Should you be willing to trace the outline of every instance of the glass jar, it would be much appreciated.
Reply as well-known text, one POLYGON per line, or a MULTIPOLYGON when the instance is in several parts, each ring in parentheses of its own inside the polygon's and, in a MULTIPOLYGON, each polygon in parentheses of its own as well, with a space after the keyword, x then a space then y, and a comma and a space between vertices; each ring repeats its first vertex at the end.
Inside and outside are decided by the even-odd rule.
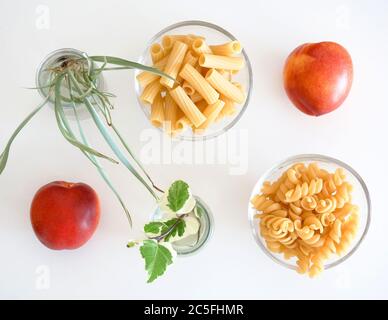
MULTIPOLYGON (((203 200, 197 196, 193 196, 196 200, 198 208, 200 207, 202 214, 199 219, 199 229, 197 233, 176 241, 171 242, 172 247, 174 248, 179 256, 186 256, 191 255, 198 252, 207 243, 211 236, 213 232, 214 227, 214 223, 212 214, 209 208, 203 200)), ((151 221, 157 221, 163 219, 163 213, 158 206, 157 208, 151 217, 151 221)))
MULTIPOLYGON (((54 92, 50 92, 50 86, 54 74, 51 70, 55 67, 61 66, 62 63, 66 63, 70 59, 85 59, 85 70, 97 67, 93 62, 90 66, 85 58, 87 54, 77 49, 69 48, 62 48, 49 53, 43 60, 38 67, 36 74, 36 86, 43 99, 50 95, 48 102, 52 107, 54 104, 54 92)), ((65 81, 63 81, 61 88, 63 99, 61 102, 67 115, 71 117, 73 116, 72 107, 74 104, 67 100, 69 92, 65 81)), ((78 114, 81 119, 90 117, 89 113, 85 110, 86 108, 82 105, 77 105, 78 114)), ((99 90, 103 90, 104 84, 101 72, 95 81, 96 86, 99 90)))

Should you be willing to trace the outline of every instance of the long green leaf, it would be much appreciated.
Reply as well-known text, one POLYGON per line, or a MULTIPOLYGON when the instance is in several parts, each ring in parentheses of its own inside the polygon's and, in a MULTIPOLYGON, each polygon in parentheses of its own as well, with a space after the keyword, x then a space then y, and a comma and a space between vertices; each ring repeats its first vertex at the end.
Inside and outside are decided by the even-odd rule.
POLYGON ((106 159, 114 163, 118 164, 118 162, 112 158, 101 153, 83 144, 79 141, 71 136, 66 128, 63 123, 65 117, 63 109, 61 102, 61 94, 60 90, 65 74, 62 74, 57 80, 55 87, 55 99, 54 103, 55 107, 55 113, 57 121, 58 126, 60 131, 67 141, 81 150, 85 151, 98 157, 106 159))
POLYGON ((152 67, 146 66, 142 64, 134 62, 120 58, 108 56, 90 56, 92 57, 88 57, 93 61, 98 62, 102 62, 107 61, 107 63, 117 65, 134 69, 137 69, 147 71, 163 77, 165 77, 174 81, 176 80, 172 77, 166 74, 158 69, 152 67))
MULTIPOLYGON (((159 200, 153 189, 152 189, 135 169, 130 163, 116 144, 105 126, 103 121, 101 120, 92 103, 89 98, 85 98, 84 103, 92 117, 93 120, 97 127, 107 143, 118 158, 131 173, 142 183, 156 200, 159 200)), ((70 78, 73 83, 75 87, 78 91, 82 91, 75 78, 71 71, 69 71, 70 78)))
POLYGON ((94 96, 92 94, 92 98, 101 111, 104 115, 108 124, 112 129, 118 138, 121 143, 127 151, 130 156, 140 169, 147 178, 154 188, 161 192, 163 192, 163 190, 159 189, 154 183, 150 176, 146 171, 139 160, 137 158, 131 150, 122 136, 119 131, 113 123, 111 117, 109 110, 105 104, 106 99, 102 98, 100 93, 97 89, 94 84, 91 84, 95 87, 93 92, 97 95, 101 102, 103 106, 103 108, 102 109, 100 105, 94 96))
POLYGON ((26 125, 43 107, 47 102, 48 101, 48 97, 47 97, 39 104, 37 108, 32 111, 19 125, 13 133, 10 138, 3 152, 1 153, 0 158, 0 173, 1 175, 6 166, 8 160, 9 154, 10 149, 13 142, 19 133, 26 125))
MULTIPOLYGON (((120 195, 107 175, 104 169, 100 164, 97 158, 92 155, 87 153, 87 152, 82 151, 89 160, 96 166, 98 171, 100 175, 114 194, 125 212, 130 225, 132 228, 132 219, 130 213, 120 195)), ((84 144, 89 146, 88 142, 81 125, 77 111, 75 105, 73 105, 73 110, 77 124, 79 133, 84 144)))

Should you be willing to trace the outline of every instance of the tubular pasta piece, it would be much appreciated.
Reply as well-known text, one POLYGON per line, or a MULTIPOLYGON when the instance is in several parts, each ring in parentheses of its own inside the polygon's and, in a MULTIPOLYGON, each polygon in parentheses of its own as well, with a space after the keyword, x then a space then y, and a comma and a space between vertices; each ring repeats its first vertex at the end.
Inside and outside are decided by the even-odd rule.
POLYGON ((155 43, 151 46, 150 50, 151 54, 151 58, 153 63, 154 64, 161 60, 164 56, 164 51, 161 45, 157 43, 155 43))
MULTIPOLYGON (((140 73, 136 77, 140 85, 143 89, 149 84, 158 79, 160 79, 160 76, 153 73, 146 71, 144 71, 140 73)), ((163 70, 167 64, 168 56, 166 56, 153 65, 153 67, 159 69, 159 70, 163 70)))
POLYGON ((245 63, 244 64, 244 59, 240 57, 234 57, 222 56, 204 53, 200 55, 198 62, 201 67, 218 69, 231 70, 240 70, 244 67, 245 63))
POLYGON ((162 87, 159 81, 155 81, 147 85, 140 97, 141 100, 146 103, 152 104, 155 98, 160 92, 162 88, 162 87))
POLYGON ((179 86, 169 92, 171 96, 186 116, 194 125, 195 127, 199 127, 202 123, 206 121, 206 118, 189 97, 185 92, 182 87, 179 86))
POLYGON ((164 114, 164 98, 159 94, 161 93, 157 94, 151 106, 151 113, 150 120, 153 126, 158 127, 162 127, 163 123, 165 119, 164 114))
POLYGON ((202 101, 203 101, 203 97, 196 91, 195 90, 194 94, 190 95, 191 100, 195 103, 202 101))
MULTIPOLYGON (((165 73, 175 79, 176 79, 188 47, 185 43, 179 41, 175 41, 164 70, 165 73)), ((174 81, 168 78, 164 77, 160 80, 161 84, 169 88, 172 88, 174 84, 174 81)))
POLYGON ((205 79, 194 67, 189 64, 185 64, 180 73, 180 76, 188 82, 194 89, 196 91, 206 100, 208 104, 213 104, 217 102, 219 95, 217 92, 205 79))
POLYGON ((219 99, 216 103, 208 105, 203 112, 203 113, 206 117, 206 121, 201 124, 198 128, 196 128, 195 132, 199 131, 199 132, 204 130, 206 129, 213 123, 224 106, 224 102, 220 100, 219 99))
POLYGON ((242 52, 242 47, 239 41, 231 41, 226 43, 218 45, 211 45, 209 46, 214 55, 229 56, 239 54, 242 52))
POLYGON ((240 104, 244 102, 245 98, 244 94, 241 90, 226 79, 218 72, 214 69, 210 69, 206 75, 205 79, 211 84, 214 89, 215 89, 220 93, 234 101, 240 104))
POLYGON ((176 129, 176 123, 178 118, 179 112, 178 114, 179 108, 168 92, 167 92, 164 101, 165 99, 165 120, 164 127, 165 131, 169 134, 174 134, 174 133, 176 129))
POLYGON ((183 81, 182 87, 189 96, 193 95, 195 92, 195 90, 193 86, 186 81, 184 83, 183 81))
POLYGON ((203 53, 207 53, 211 54, 212 52, 210 48, 208 46, 204 40, 205 39, 197 38, 192 44, 192 48, 194 52, 198 55, 202 54, 203 53))

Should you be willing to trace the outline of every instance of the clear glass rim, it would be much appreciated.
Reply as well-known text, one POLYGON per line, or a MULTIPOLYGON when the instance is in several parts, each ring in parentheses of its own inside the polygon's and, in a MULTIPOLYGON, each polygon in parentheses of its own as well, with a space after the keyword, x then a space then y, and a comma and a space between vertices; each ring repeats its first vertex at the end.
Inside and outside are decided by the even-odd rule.
POLYGON ((193 247, 193 250, 186 252, 177 252, 178 256, 181 257, 187 257, 197 253, 201 250, 210 239, 212 237, 214 230, 214 219, 211 211, 209 207, 206 202, 205 202, 199 197, 195 195, 193 196, 197 199, 196 200, 200 202, 202 207, 204 207, 206 213, 206 217, 205 217, 207 221, 209 226, 208 231, 204 235, 198 246, 193 247))
MULTIPOLYGON (((236 117, 225 127, 214 133, 195 136, 190 137, 178 135, 171 138, 176 141, 203 141, 212 139, 226 132, 234 126, 239 121, 249 104, 253 87, 253 73, 251 64, 248 55, 243 47, 242 53, 248 70, 248 79, 249 85, 247 89, 247 95, 244 104, 236 117)), ((143 65, 145 59, 148 54, 149 48, 155 41, 157 39, 166 33, 176 28, 188 26, 201 26, 216 30, 233 40, 239 40, 229 32, 216 24, 199 20, 188 20, 184 21, 178 22, 164 28, 152 37, 148 42, 144 51, 137 61, 143 65)), ((140 88, 136 76, 139 72, 134 72, 134 78, 135 88, 138 104, 144 113, 143 104, 140 99, 140 88)), ((157 128, 160 132, 164 133, 162 128, 157 128)))
POLYGON ((77 49, 71 48, 61 48, 53 51, 49 53, 42 59, 37 68, 35 78, 36 86, 38 89, 39 93, 43 99, 47 98, 41 87, 44 85, 40 83, 40 77, 41 73, 44 71, 43 69, 48 60, 54 56, 60 53, 67 54, 65 53, 72 54, 78 56, 83 57, 84 54, 85 53, 77 49))
MULTIPOLYGON (((366 222, 365 227, 360 238, 354 246, 348 253, 337 260, 324 266, 325 269, 330 269, 342 263, 355 253, 363 241, 369 229, 371 221, 371 203, 370 194, 364 181, 360 175, 349 165, 335 158, 319 154, 302 154, 298 155, 292 156, 274 165, 260 176, 253 189, 249 198, 251 200, 258 185, 262 185, 268 175, 273 171, 282 166, 287 166, 293 163, 302 161, 320 161, 329 163, 333 163, 344 168, 352 174, 357 179, 361 186, 367 203, 366 222)), ((289 269, 296 270, 296 266, 281 259, 267 249, 264 244, 260 241, 261 237, 255 224, 255 220, 252 214, 252 208, 250 202, 248 204, 248 218, 250 223, 252 234, 256 242, 266 255, 275 262, 289 269)))

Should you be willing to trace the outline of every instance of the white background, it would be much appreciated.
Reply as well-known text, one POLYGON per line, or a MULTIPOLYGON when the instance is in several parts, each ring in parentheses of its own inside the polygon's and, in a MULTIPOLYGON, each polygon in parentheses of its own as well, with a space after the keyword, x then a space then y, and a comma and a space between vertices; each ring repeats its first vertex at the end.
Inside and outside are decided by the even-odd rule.
MULTIPOLYGON (((123 169, 111 169, 110 173, 124 196, 125 200, 134 213, 135 225, 134 232, 129 230, 124 214, 108 189, 82 154, 64 140, 57 129, 52 109, 46 108, 38 115, 16 140, 6 169, 0 179, 0 298, 122 298, 126 299, 213 298, 388 298, 387 193, 388 164, 387 139, 388 100, 387 96, 388 18, 388 1, 210 1, 206 0, 186 1, 74 1, 36 1, 4 0, 0 2, 1 88, 0 145, 2 149, 15 127, 40 100, 37 93, 22 87, 34 86, 35 68, 47 53, 62 47, 74 47, 92 54, 114 55, 136 60, 141 53, 147 41, 162 28, 179 21, 195 19, 216 23, 233 33, 244 45, 253 65, 254 89, 251 104, 234 130, 247 129, 249 136, 249 165, 245 175, 229 175, 231 164, 180 165, 156 163, 146 167, 162 187, 178 177, 188 181, 195 193, 206 199, 215 216, 215 233, 205 249, 195 256, 179 259, 164 276, 151 285, 145 283, 146 277, 143 263, 137 251, 125 248, 127 239, 138 236, 154 205, 146 191, 123 169), (326 272, 319 279, 311 280, 275 264, 267 258, 253 240, 247 218, 247 207, 251 189, 261 174, 276 162, 298 153, 319 153, 339 158, 354 167, 366 181, 372 196, 373 214, 370 231, 357 253, 342 265, 326 272), (282 88, 282 66, 289 52, 301 43, 335 40, 348 48, 354 63, 354 82, 349 97, 337 111, 319 118, 308 117, 292 106, 282 88), (76 251, 51 251, 41 245, 34 235, 29 220, 29 206, 36 189, 53 180, 83 181, 94 187, 100 195, 103 209, 101 222, 95 235, 88 244, 76 251), (35 284, 42 269, 50 271, 50 285, 48 289, 38 290, 35 284), (45 10, 49 10, 49 27, 42 29, 39 18, 45 10)), ((136 101, 132 74, 126 71, 106 76, 109 89, 118 95, 114 119, 135 152, 140 153, 143 144, 140 140, 140 132, 149 125, 136 101)), ((97 141, 97 148, 106 150, 102 143, 97 141)))

